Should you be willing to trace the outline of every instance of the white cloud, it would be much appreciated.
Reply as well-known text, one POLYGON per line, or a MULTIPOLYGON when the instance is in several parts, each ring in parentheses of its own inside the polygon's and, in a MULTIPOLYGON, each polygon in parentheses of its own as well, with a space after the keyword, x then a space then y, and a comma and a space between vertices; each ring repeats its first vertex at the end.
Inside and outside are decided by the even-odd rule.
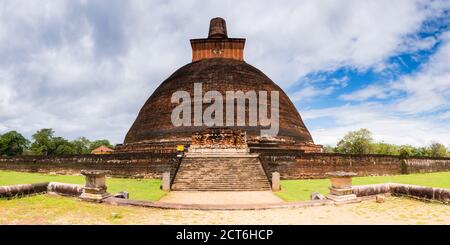
POLYGON ((381 86, 374 85, 370 85, 365 88, 349 94, 344 94, 340 96, 341 99, 351 101, 364 101, 370 98, 374 98, 383 99, 387 98, 387 93, 386 88, 381 87, 381 86))
POLYGON ((348 76, 344 76, 344 77, 337 79, 339 78, 333 78, 330 80, 330 84, 332 85, 339 86, 337 87, 342 88, 347 87, 350 80, 348 76))
POLYGON ((430 36, 425 38, 421 38, 417 36, 414 36, 410 38, 406 38, 406 39, 398 49, 402 52, 413 52, 419 50, 426 50, 430 49, 437 44, 438 40, 435 36, 430 36))
POLYGON ((421 146, 437 141, 446 145, 450 144, 450 64, 448 60, 450 56, 450 32, 443 34, 442 44, 426 65, 417 73, 410 75, 406 75, 398 81, 390 83, 385 87, 371 85, 364 89, 342 96, 343 99, 349 100, 364 101, 372 97, 385 98, 391 96, 385 92, 400 91, 406 94, 402 96, 395 95, 389 103, 362 103, 318 110, 305 110, 302 114, 306 122, 319 119, 328 119, 335 123, 329 127, 323 127, 313 126, 312 134, 318 143, 327 144, 336 144, 337 140, 350 130, 356 130, 360 128, 366 128, 373 132, 376 140, 399 144, 410 144, 421 146), (444 112, 436 112, 441 109, 444 112))
POLYGON ((450 53, 450 32, 446 32, 443 36, 441 45, 434 55, 430 59, 420 72, 411 75, 407 75, 403 77, 396 83, 394 88, 406 93, 405 97, 399 100, 396 106, 397 110, 411 114, 433 112, 440 109, 450 109, 450 65, 449 61, 450 53))
MULTIPOLYGON (((421 8, 417 1, 372 1, 366 2, 356 1, 343 3, 334 1, 306 1, 308 2, 285 4, 285 7, 260 5, 260 8, 269 9, 276 9, 276 11, 265 11, 258 9, 266 14, 258 18, 257 22, 250 20, 246 22, 253 22, 254 27, 249 34, 249 41, 256 44, 248 47, 249 58, 257 64, 283 84, 292 82, 297 78, 312 71, 323 70, 332 70, 345 65, 363 69, 383 63, 386 58, 399 50, 407 34, 414 33, 420 28, 420 23, 427 17, 438 12, 431 7, 428 11, 421 8), (270 37, 265 33, 271 33, 270 37), (286 61, 286 57, 292 58, 286 61)), ((245 19, 255 17, 246 14, 245 19)))
POLYGON ((308 101, 314 98, 316 98, 320 96, 327 95, 331 94, 334 90, 334 87, 328 87, 324 89, 317 88, 309 85, 290 95, 289 96, 292 101, 295 102, 301 101, 302 102, 308 101))
POLYGON ((438 114, 438 118, 442 120, 446 119, 450 119, 450 111, 446 111, 442 113, 440 113, 438 114))
POLYGON ((370 85, 364 88, 348 94, 344 94, 340 96, 341 99, 351 101, 365 101, 372 98, 384 99, 388 98, 396 100, 395 108, 397 111, 412 114, 433 112, 437 110, 450 108, 450 63, 448 62, 450 55, 450 31, 442 34, 440 41, 441 43, 435 54, 431 56, 428 62, 416 72, 402 76, 400 79, 381 85, 370 85), (406 93, 402 96, 399 96, 400 92, 406 93))
MULTIPOLYGON (((39 128, 52 127, 61 135, 68 137, 86 136, 90 138, 108 138, 117 143, 121 142, 144 102, 161 82, 180 66, 190 62, 190 51, 189 38, 206 37, 209 19, 216 16, 223 16, 227 21, 230 37, 247 37, 246 60, 260 69, 283 87, 287 87, 306 74, 346 66, 362 69, 382 65, 387 57, 400 50, 406 36, 417 31, 422 21, 431 16, 437 15, 445 2, 432 2, 427 9, 421 6, 429 1, 402 0, 393 2, 389 0, 363 1, 356 0, 343 2, 333 1, 268 1, 263 4, 258 1, 143 1, 28 1, 1 1, 0 30, 0 85, 2 96, 0 103, 0 132, 11 129, 16 129, 29 135, 39 128)), ((308 87, 296 95, 301 96, 328 94, 331 90, 308 87)), ((431 45, 431 41, 412 45, 418 49, 431 45)))
POLYGON ((316 143, 335 145, 339 139, 343 137, 347 132, 357 130, 361 128, 367 128, 372 132, 375 140, 380 141, 397 144, 411 144, 417 146, 421 146, 426 145, 434 141, 438 141, 447 145, 450 143, 450 123, 445 123, 445 121, 439 121, 432 117, 405 117, 398 115, 388 106, 376 103, 366 103, 358 105, 348 105, 324 109, 302 111, 302 115, 306 122, 316 119, 331 120, 335 125, 331 127, 319 127, 315 125, 311 125, 311 133, 316 143))

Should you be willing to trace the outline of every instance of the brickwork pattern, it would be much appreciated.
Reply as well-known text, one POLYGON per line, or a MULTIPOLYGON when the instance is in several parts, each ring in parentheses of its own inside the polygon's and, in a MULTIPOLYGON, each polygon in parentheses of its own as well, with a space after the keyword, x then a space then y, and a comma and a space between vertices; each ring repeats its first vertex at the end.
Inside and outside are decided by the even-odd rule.
MULTIPOLYGON (((282 179, 327 178, 326 173, 339 170, 358 173, 358 176, 379 175, 386 175, 418 173, 450 171, 450 158, 413 158, 403 159, 397 156, 373 155, 353 155, 318 153, 304 153, 297 151, 285 151, 276 150, 260 153, 259 157, 268 177, 274 172, 279 172, 282 179)), ((163 172, 171 172, 172 178, 180 159, 176 157, 176 153, 122 153, 121 154, 97 155, 38 156, 0 157, 0 170, 6 170, 32 172, 71 174, 79 174, 82 169, 111 170, 113 176, 130 177, 161 178, 163 172)), ((235 171, 239 171, 238 165, 235 171)))
POLYGON ((262 167, 258 157, 188 157, 183 159, 172 186, 172 190, 199 190, 222 191, 257 191, 270 190, 270 183, 262 167))

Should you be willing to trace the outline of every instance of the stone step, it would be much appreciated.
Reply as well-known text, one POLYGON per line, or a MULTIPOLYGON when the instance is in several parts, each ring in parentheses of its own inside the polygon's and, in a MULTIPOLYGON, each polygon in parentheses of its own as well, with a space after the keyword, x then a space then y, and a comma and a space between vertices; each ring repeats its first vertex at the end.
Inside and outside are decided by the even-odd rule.
POLYGON ((224 186, 206 185, 202 186, 182 185, 177 185, 175 189, 175 184, 174 186, 174 190, 186 190, 193 189, 191 190, 203 189, 207 189, 205 190, 212 189, 210 190, 217 189, 236 190, 244 190, 242 189, 249 190, 258 190, 256 191, 265 190, 270 190, 270 186, 266 185, 256 186, 224 186))
POLYGON ((183 158, 178 171, 175 177, 172 187, 173 190, 221 190, 270 190, 270 183, 263 169, 258 157, 254 155, 250 155, 245 157, 189 157, 183 158))
POLYGON ((238 185, 219 184, 214 183, 204 184, 196 184, 194 185, 190 184, 185 183, 181 184, 175 184, 180 187, 185 187, 192 186, 193 188, 200 187, 209 187, 207 186, 214 187, 236 187, 249 188, 253 188, 257 186, 257 187, 266 186, 266 185, 262 183, 258 184, 247 183, 247 185, 242 184, 238 185))
MULTIPOLYGON (((211 188, 207 187, 209 188, 199 188, 195 189, 191 188, 180 188, 176 190, 178 191, 255 191, 254 189, 237 188, 233 189, 219 188, 211 188)), ((257 190, 256 191, 270 191, 270 188, 262 188, 257 190)))
POLYGON ((249 182, 258 181, 264 181, 268 179, 258 178, 244 178, 246 179, 239 178, 229 178, 219 177, 215 178, 210 176, 207 177, 209 178, 204 178, 200 179, 196 177, 190 177, 182 176, 178 176, 177 181, 187 180, 192 181, 200 182, 213 181, 217 182, 219 180, 224 180, 224 182, 231 182, 228 180, 240 180, 243 182, 247 179, 249 182))
POLYGON ((209 186, 214 187, 212 186, 236 187, 240 187, 251 188, 255 186, 266 186, 266 183, 261 183, 263 182, 257 183, 250 183, 252 182, 246 183, 241 183, 237 185, 233 185, 228 183, 190 183, 184 182, 186 183, 175 183, 174 186, 176 185, 179 186, 189 186, 196 187, 205 186, 209 186))

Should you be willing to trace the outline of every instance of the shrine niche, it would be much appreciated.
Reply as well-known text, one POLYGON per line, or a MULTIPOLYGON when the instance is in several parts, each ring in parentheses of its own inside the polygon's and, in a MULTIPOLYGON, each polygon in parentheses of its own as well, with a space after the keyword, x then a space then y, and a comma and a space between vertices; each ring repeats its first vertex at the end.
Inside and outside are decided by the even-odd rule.
POLYGON ((249 151, 247 144, 246 133, 240 130, 234 130, 230 128, 209 128, 204 130, 192 133, 192 141, 188 152, 191 153, 234 153, 248 153, 249 151))

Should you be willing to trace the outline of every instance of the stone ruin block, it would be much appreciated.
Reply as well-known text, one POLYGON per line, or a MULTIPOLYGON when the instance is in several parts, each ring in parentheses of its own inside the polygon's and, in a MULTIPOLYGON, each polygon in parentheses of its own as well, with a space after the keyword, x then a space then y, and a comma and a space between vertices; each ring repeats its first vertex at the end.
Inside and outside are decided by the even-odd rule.
POLYGON ((330 194, 327 195, 327 198, 338 203, 340 202, 344 202, 356 200, 356 196, 353 192, 351 185, 352 181, 351 178, 356 175, 356 173, 348 172, 336 171, 338 172, 331 172, 326 175, 330 176, 331 184, 330 190, 330 194))
POLYGON ((124 191, 120 192, 116 194, 114 194, 115 199, 116 198, 125 199, 129 199, 129 193, 127 191, 124 191))
POLYGON ((272 191, 279 191, 281 190, 280 181, 280 176, 279 172, 273 172, 272 175, 272 191))
POLYGON ((170 172, 166 172, 162 174, 162 190, 165 191, 170 191, 171 187, 170 188, 171 183, 170 176, 170 172))
POLYGON ((107 193, 106 180, 106 174, 110 173, 110 171, 98 170, 82 170, 81 172, 86 178, 86 183, 80 198, 86 201, 101 202, 102 200, 111 196, 111 194, 107 193))
POLYGON ((445 203, 450 203, 450 191, 449 189, 439 188, 434 188, 434 199, 440 201, 444 202, 445 203))
POLYGON ((313 192, 312 194, 311 192, 310 199, 313 200, 323 200, 327 198, 321 194, 317 192, 313 192))

